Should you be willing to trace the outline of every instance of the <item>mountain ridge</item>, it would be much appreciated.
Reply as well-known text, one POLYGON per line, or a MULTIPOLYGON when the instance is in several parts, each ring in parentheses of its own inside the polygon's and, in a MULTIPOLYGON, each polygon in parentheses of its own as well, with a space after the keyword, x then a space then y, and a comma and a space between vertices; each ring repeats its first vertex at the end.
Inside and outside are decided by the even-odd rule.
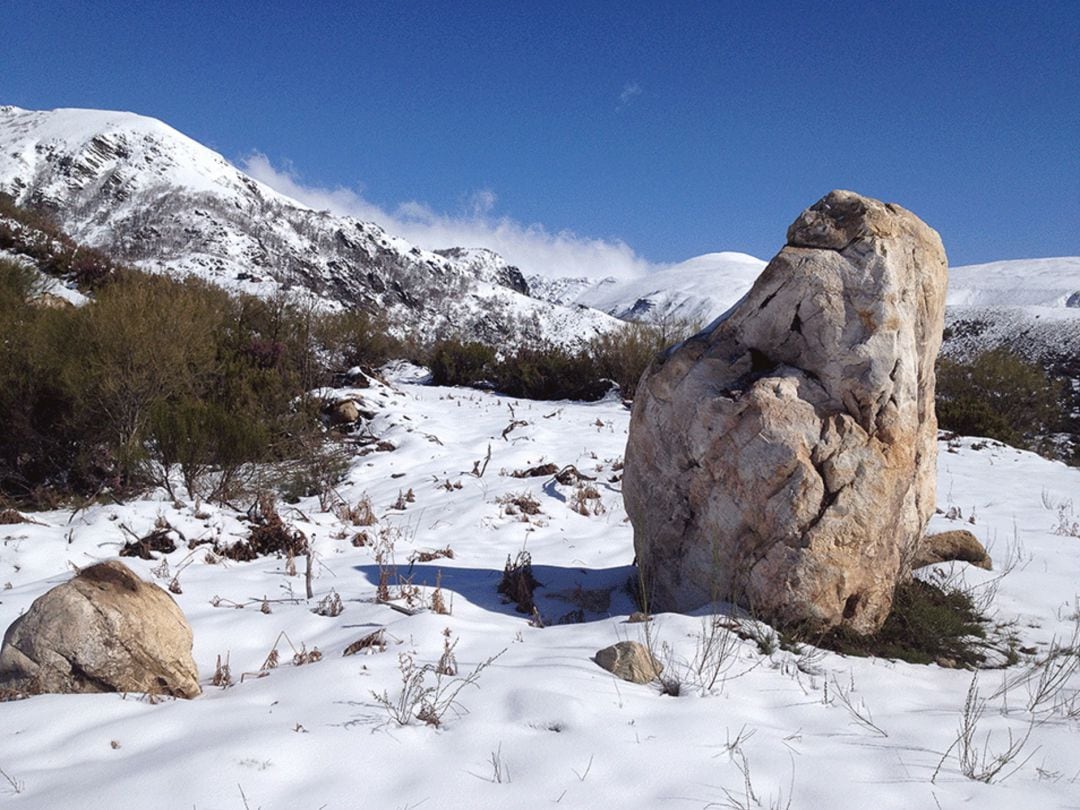
POLYGON ((382 229, 379 225, 310 208, 250 177, 221 156, 161 121, 133 113, 66 108, 50 111, 29 111, 8 105, 0 108, 0 189, 20 203, 48 209, 74 238, 148 271, 197 275, 229 289, 263 295, 304 290, 328 308, 360 306, 385 312, 394 331, 436 337, 458 334, 474 339, 511 344, 544 339, 573 346, 619 326, 617 320, 597 311, 557 305, 529 297, 521 273, 489 250, 466 248, 426 251, 382 229))

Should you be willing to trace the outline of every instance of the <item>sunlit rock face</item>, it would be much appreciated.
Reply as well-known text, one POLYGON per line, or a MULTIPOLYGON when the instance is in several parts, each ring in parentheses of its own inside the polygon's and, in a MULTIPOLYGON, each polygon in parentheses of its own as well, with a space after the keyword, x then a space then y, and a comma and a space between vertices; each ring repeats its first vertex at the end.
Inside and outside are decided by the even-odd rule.
POLYGON ((939 235, 906 209, 845 191, 834 191, 801 214, 787 231, 787 242, 739 304, 703 332, 657 358, 643 376, 636 394, 625 460, 624 500, 635 531, 635 547, 650 610, 688 610, 717 599, 733 600, 770 619, 824 628, 846 625, 859 634, 875 632, 889 612, 896 582, 906 575, 935 504, 936 420, 934 410, 934 362, 941 344, 947 273, 946 257, 939 235))

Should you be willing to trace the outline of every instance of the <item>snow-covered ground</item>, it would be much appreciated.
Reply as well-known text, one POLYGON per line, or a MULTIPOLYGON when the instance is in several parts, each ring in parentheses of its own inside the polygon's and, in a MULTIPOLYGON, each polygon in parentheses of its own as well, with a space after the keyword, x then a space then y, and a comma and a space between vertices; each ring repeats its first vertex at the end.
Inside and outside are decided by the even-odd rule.
MULTIPOLYGON (((685 685, 679 698, 617 680, 590 660, 595 651, 623 639, 642 640, 645 625, 629 623, 633 549, 617 480, 630 415, 619 402, 543 403, 400 382, 358 392, 381 410, 372 428, 398 448, 358 458, 339 493, 351 505, 368 496, 379 521, 367 534, 392 540, 397 572, 421 587, 427 605, 438 578, 451 614, 406 614, 376 602, 376 545, 355 547, 350 540, 360 531, 308 499, 282 513, 311 538, 318 557, 313 600, 304 600, 304 575, 288 576, 283 559, 208 563, 204 546, 192 554, 182 547, 162 561, 126 560, 139 574, 165 585, 176 575, 183 592, 174 596, 192 624, 204 693, 199 699, 154 701, 135 695, 49 695, 0 704, 0 804, 14 808, 409 808, 662 807, 921 808, 975 806, 983 810, 1080 806, 1080 721, 1061 704, 1043 703, 1027 743, 994 784, 962 776, 955 742, 972 672, 808 651, 762 654, 754 642, 733 637, 712 689, 704 688, 687 665, 701 650, 704 616, 660 615, 650 626, 651 641, 685 685), (461 677, 491 661, 445 711, 442 727, 396 724, 372 693, 398 697, 405 655, 419 665, 437 663, 449 632, 461 677), (538 606, 548 626, 536 627, 495 593, 503 564, 523 549, 530 551, 540 583, 538 606), (594 476, 602 508, 587 516, 572 511, 575 486, 508 474, 549 461, 594 476), (386 651, 344 656, 346 646, 385 627, 386 651), (537 500, 541 513, 522 519, 499 502, 527 493, 537 500), (335 617, 311 611, 333 588, 345 609, 335 617), (229 662, 234 685, 224 689, 210 684, 218 657, 229 662), (410 555, 448 547, 455 556, 409 565, 410 555), (320 660, 296 666, 290 645, 323 653, 320 660), (257 675, 276 642, 281 665, 257 675), (416 500, 392 508, 411 488, 416 500), (578 609, 581 621, 557 624, 578 609)), ((1029 671, 1055 639, 1069 639, 1080 620, 1080 537, 1054 533, 1080 490, 1080 471, 1011 448, 964 440, 941 446, 938 482, 940 514, 930 529, 968 528, 989 546, 997 571, 951 570, 991 601, 994 619, 1012 625, 1025 652, 1015 668, 977 673, 979 697, 988 700, 974 736, 977 757, 992 757, 1029 731, 1031 684, 998 689, 1029 671)), ((80 567, 115 555, 125 538, 121 524, 141 535, 162 515, 190 539, 247 534, 236 513, 220 508, 159 498, 34 516, 43 523, 0 526, 0 627, 6 627, 40 595, 80 567)), ((1056 699, 1076 696, 1080 677, 1073 674, 1056 699)))

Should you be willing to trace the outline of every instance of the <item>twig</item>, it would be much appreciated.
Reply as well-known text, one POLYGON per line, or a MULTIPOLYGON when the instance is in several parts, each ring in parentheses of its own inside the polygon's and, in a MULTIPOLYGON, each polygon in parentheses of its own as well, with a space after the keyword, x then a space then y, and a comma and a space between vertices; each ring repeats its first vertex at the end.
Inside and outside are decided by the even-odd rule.
POLYGON ((14 778, 1 768, 0 770, 0 774, 9 784, 14 794, 21 794, 25 788, 25 783, 21 780, 14 778))
POLYGON ((313 573, 313 567, 312 563, 313 559, 313 554, 310 543, 306 553, 306 561, 305 582, 307 599, 313 599, 313 587, 312 583, 313 573))
POLYGON ((508 436, 512 431, 518 427, 523 427, 528 425, 528 421, 513 419, 503 431, 501 435, 504 441, 508 441, 508 436))
POLYGON ((491 457, 491 445, 488 443, 486 455, 482 464, 479 460, 475 462, 472 472, 473 475, 478 478, 482 478, 485 472, 491 457))
POLYGON ((590 755, 590 759, 584 772, 579 774, 575 769, 571 768, 572 771, 579 780, 580 782, 584 782, 590 771, 593 763, 594 755, 590 755))

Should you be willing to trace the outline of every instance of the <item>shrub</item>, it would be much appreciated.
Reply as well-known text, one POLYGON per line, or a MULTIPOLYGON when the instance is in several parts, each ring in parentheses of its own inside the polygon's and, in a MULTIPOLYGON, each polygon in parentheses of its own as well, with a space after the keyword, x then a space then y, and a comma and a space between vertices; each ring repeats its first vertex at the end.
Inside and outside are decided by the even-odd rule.
POLYGON ((316 322, 315 339, 327 365, 345 369, 357 366, 366 367, 377 367, 394 358, 410 352, 403 342, 390 335, 387 322, 383 316, 357 309, 344 312, 327 314, 316 322))
POLYGON ((313 313, 283 302, 230 298, 224 291, 195 280, 180 281, 133 272, 115 275, 86 306, 60 310, 34 307, 26 302, 34 279, 18 266, 0 262, 0 417, 6 429, 0 433, 0 496, 31 500, 44 489, 63 494, 89 494, 109 487, 116 495, 154 483, 169 486, 167 470, 178 464, 191 493, 223 498, 247 465, 270 464, 288 477, 306 480, 339 471, 341 465, 328 463, 316 407, 304 394, 325 377, 326 370, 316 362, 313 313))
POLYGON ((601 375, 614 381, 618 385, 623 398, 632 399, 641 376, 657 355, 668 347, 699 331, 700 325, 686 321, 674 321, 669 319, 656 324, 636 322, 628 323, 616 330, 595 337, 590 343, 589 351, 595 360, 601 375))
POLYGON ((500 583, 497 588, 497 592, 516 605, 517 611, 523 613, 534 613, 536 608, 533 598, 535 588, 540 587, 541 583, 533 576, 531 554, 524 550, 518 552, 513 562, 508 554, 500 583))
POLYGON ((891 611, 880 630, 872 636, 858 636, 841 627, 822 635, 809 634, 798 628, 784 628, 784 637, 789 640, 810 642, 816 646, 851 655, 884 657, 922 664, 951 662, 952 666, 977 667, 985 661, 986 618, 980 615, 970 593, 953 587, 943 587, 918 579, 912 579, 897 585, 891 611))
POLYGON ((433 383, 437 385, 456 386, 470 386, 486 381, 490 376, 495 365, 496 352, 492 347, 478 342, 464 342, 455 339, 438 341, 431 349, 429 364, 433 383))
POLYGON ((545 400, 565 399, 591 401, 601 398, 611 387, 610 381, 604 379, 600 367, 588 352, 573 353, 562 347, 547 345, 520 348, 514 354, 499 362, 494 372, 494 382, 497 390, 512 397, 545 400))
POLYGON ((1033 449, 1043 445, 1047 435, 1060 428, 1066 415, 1065 390, 1061 382, 1050 377, 1042 367, 1023 359, 1005 348, 998 348, 981 354, 966 363, 944 358, 938 360, 936 409, 941 428, 967 435, 985 436, 1017 446, 1033 449))
POLYGON ((58 379, 58 370, 64 361, 63 326, 68 314, 59 310, 36 308, 29 304, 28 297, 35 292, 36 279, 33 271, 11 262, 0 262, 0 419, 4 427, 0 434, 0 496, 26 497, 45 482, 70 468, 77 451, 71 438, 53 428, 68 417, 75 401, 67 395, 58 379))
POLYGON ((48 212, 39 208, 18 206, 10 195, 0 193, 0 216, 11 222, 0 222, 0 248, 31 258, 40 270, 48 275, 74 280, 81 289, 93 289, 108 281, 121 270, 121 265, 102 252, 79 245, 66 235, 48 212))

